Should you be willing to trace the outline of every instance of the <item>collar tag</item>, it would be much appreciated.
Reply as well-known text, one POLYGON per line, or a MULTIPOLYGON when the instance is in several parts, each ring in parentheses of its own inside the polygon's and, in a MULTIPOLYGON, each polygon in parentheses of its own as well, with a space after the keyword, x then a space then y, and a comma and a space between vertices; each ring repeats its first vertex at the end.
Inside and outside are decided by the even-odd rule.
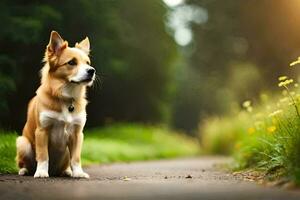
POLYGON ((68 108, 69 113, 70 112, 73 112, 74 110, 75 109, 73 104, 71 104, 68 108))

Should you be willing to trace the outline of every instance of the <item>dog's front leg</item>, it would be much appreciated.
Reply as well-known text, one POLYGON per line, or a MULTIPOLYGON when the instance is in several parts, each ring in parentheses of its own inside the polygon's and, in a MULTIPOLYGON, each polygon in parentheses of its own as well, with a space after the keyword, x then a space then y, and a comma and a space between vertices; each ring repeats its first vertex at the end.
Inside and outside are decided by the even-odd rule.
POLYGON ((48 145, 48 134, 46 130, 42 128, 37 128, 35 132, 36 154, 37 168, 35 174, 34 173, 34 178, 40 178, 49 177, 48 171, 49 165, 48 145))
POLYGON ((69 148, 71 160, 71 162, 72 176, 76 178, 89 178, 89 175, 83 171, 81 164, 81 152, 83 140, 83 137, 82 128, 77 128, 77 129, 70 137, 70 141, 68 146, 69 148))

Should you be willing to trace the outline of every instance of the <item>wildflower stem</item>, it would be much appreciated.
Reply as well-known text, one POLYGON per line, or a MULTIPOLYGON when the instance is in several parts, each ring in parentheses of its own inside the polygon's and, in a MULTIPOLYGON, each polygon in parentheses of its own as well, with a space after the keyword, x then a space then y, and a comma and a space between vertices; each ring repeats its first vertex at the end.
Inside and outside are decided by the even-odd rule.
POLYGON ((297 115, 300 120, 300 116, 299 109, 298 108, 295 100, 291 94, 290 90, 289 89, 286 85, 283 85, 283 87, 287 90, 288 94, 290 97, 296 110, 297 115))

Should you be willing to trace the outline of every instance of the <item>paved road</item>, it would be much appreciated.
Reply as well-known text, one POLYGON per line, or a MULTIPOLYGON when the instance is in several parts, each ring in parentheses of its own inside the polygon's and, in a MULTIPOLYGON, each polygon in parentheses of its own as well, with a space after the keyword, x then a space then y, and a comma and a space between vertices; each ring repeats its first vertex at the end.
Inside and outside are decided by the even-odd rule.
POLYGON ((214 166, 229 161, 225 158, 204 157, 202 158, 186 159, 159 161, 140 162, 128 164, 120 164, 92 166, 85 170, 91 175, 91 180, 76 180, 68 178, 54 178, 37 180, 30 177, 21 177, 14 175, 0 175, 0 200, 10 199, 19 200, 34 199, 103 199, 155 199, 159 200, 164 199, 182 199, 186 200, 191 199, 202 199, 207 200, 218 199, 227 200, 239 199, 243 200, 264 199, 264 200, 271 199, 285 200, 290 199, 300 199, 300 191, 288 191, 276 188, 267 188, 256 184, 252 182, 247 182, 243 181, 239 178, 225 172, 219 170, 214 166))

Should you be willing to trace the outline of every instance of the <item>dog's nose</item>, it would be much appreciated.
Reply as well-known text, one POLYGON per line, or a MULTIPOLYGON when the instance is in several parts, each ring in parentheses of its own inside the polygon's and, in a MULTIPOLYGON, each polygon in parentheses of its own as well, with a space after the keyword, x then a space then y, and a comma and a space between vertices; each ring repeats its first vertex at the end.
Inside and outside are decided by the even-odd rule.
POLYGON ((88 70, 87 68, 87 72, 90 76, 94 75, 94 74, 96 70, 93 68, 89 68, 88 70))

